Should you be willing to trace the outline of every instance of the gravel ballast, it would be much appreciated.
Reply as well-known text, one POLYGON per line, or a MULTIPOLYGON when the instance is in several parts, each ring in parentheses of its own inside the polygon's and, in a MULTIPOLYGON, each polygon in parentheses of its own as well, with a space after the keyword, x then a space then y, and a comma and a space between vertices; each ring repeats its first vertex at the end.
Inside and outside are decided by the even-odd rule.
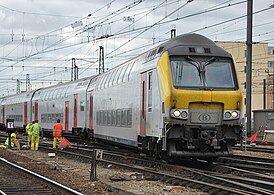
POLYGON ((110 178, 125 175, 126 170, 114 168, 110 165, 106 167, 98 166, 97 164, 97 181, 94 182, 90 181, 90 164, 81 162, 61 156, 57 153, 56 157, 49 157, 48 153, 40 151, 22 150, 13 150, 2 148, 0 148, 0 156, 10 161, 51 179, 78 191, 84 194, 129 194, 162 195, 182 195, 186 194, 195 195, 206 194, 190 188, 177 186, 168 186, 168 185, 158 181, 151 181, 143 180, 139 181, 135 180, 111 181, 110 178))

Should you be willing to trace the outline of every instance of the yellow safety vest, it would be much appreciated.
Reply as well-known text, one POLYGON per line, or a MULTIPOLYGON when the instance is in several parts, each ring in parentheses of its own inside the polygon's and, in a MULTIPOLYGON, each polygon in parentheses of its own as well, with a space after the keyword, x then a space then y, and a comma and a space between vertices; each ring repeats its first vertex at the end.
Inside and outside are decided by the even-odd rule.
POLYGON ((31 124, 29 122, 26 127, 28 135, 32 135, 31 126, 31 124))
MULTIPOLYGON (((13 136, 16 140, 16 135, 17 134, 13 133, 11 135, 11 147, 14 147, 14 143, 12 139, 13 136)), ((6 144, 8 147, 9 143, 9 138, 7 138, 5 142, 5 146, 6 144)))
POLYGON ((41 128, 41 126, 37 123, 36 123, 32 125, 32 135, 35 136, 40 136, 41 128))

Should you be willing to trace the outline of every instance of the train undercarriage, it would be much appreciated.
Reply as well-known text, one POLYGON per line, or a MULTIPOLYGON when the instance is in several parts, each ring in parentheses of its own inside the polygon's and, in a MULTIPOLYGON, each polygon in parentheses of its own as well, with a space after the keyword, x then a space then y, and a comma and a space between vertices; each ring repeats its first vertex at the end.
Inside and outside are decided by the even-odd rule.
POLYGON ((213 127, 209 128, 209 126, 205 127, 197 126, 186 126, 172 125, 174 126, 169 126, 163 134, 164 136, 160 139, 153 137, 140 137, 139 141, 141 144, 143 151, 147 151, 151 155, 155 155, 161 158, 165 157, 168 158, 177 158, 208 159, 217 158, 223 156, 229 156, 233 154, 232 150, 232 146, 236 144, 237 140, 240 136, 240 128, 236 126, 227 126, 213 127))

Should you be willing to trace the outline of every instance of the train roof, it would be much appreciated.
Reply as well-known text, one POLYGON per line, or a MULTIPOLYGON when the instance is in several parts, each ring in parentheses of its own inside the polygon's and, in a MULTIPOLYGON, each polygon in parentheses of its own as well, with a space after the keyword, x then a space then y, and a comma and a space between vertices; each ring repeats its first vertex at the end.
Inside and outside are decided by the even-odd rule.
POLYGON ((204 36, 199 34, 184 34, 173 38, 170 40, 162 44, 158 47, 158 53, 167 51, 169 52, 169 55, 195 55, 195 54, 211 56, 231 57, 233 56, 222 48, 218 46, 215 42, 204 36))
POLYGON ((36 90, 32 90, 34 91, 23 92, 19 94, 14 94, 10 96, 6 96, 1 98, 0 105, 4 105, 13 104, 22 103, 27 101, 31 101, 29 100, 31 99, 33 94, 36 90))
POLYGON ((78 93, 84 90, 86 90, 91 80, 92 79, 97 76, 89 76, 91 77, 87 77, 72 81, 43 88, 42 88, 34 94, 33 99, 34 100, 39 100, 37 99, 46 100, 50 100, 56 98, 66 97, 70 94, 78 93))

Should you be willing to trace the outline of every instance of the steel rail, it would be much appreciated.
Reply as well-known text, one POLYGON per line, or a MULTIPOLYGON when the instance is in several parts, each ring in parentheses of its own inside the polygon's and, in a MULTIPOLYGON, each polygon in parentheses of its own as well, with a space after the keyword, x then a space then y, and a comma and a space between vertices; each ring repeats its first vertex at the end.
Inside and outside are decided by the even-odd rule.
POLYGON ((66 186, 52 180, 38 174, 22 167, 10 162, 9 161, 5 159, 0 157, 0 161, 11 167, 16 169, 38 179, 42 182, 47 184, 60 191, 66 193, 64 194, 82 195, 84 195, 83 194, 66 186))

